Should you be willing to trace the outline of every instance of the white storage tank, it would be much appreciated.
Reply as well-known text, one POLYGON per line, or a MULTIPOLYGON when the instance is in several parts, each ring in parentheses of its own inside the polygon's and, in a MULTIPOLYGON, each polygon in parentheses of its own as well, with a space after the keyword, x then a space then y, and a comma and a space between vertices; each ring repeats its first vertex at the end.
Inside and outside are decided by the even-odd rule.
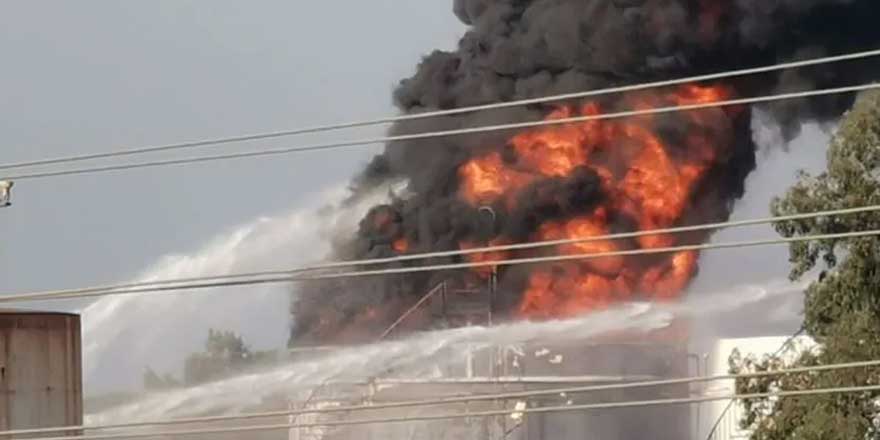
POLYGON ((74 314, 0 309, 0 401, 0 430, 10 430, 81 425, 83 416, 80 317, 74 314))
MULTIPOLYGON (((706 360, 705 375, 712 376, 730 374, 728 361, 732 352, 737 349, 743 357, 751 355, 759 358, 779 353, 786 359, 790 359, 802 350, 814 347, 816 343, 808 337, 802 336, 793 339, 789 336, 770 336, 736 339, 721 339, 716 342, 713 351, 706 360), (787 344, 796 349, 779 352, 787 344)), ((718 400, 700 404, 700 417, 697 421, 701 439, 727 440, 748 438, 750 432, 741 429, 739 424, 744 414, 740 403, 729 400, 718 400)), ((702 393, 707 396, 718 397, 733 395, 735 391, 735 381, 731 379, 714 381, 705 384, 702 393)))

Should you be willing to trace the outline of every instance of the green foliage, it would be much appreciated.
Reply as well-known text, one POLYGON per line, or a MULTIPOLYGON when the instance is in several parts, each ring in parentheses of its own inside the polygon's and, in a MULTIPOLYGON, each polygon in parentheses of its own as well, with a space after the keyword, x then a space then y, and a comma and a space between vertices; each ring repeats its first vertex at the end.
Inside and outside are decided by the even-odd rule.
POLYGON ((167 374, 161 376, 148 366, 143 377, 143 381, 144 389, 148 391, 159 391, 176 388, 181 385, 179 381, 169 374, 167 374))
POLYGON ((237 370, 243 364, 247 362, 250 355, 250 351, 243 341, 241 337, 230 331, 216 331, 210 328, 203 352, 194 353, 187 357, 184 366, 184 382, 188 385, 192 385, 212 381, 228 375, 237 370))
MULTIPOLYGON (((867 237, 790 244, 791 279, 796 280, 816 271, 820 277, 806 289, 804 303, 804 329, 818 344, 818 350, 802 352, 793 357, 773 356, 762 358, 731 356, 732 371, 769 371, 795 367, 880 359, 880 239, 867 237)), ((829 147, 827 171, 815 176, 802 173, 798 182, 783 197, 773 201, 772 210, 776 216, 880 204, 880 92, 870 92, 860 97, 853 108, 844 118, 829 147)), ((763 399, 744 402, 746 416, 742 422, 743 428, 752 429, 752 440, 829 440, 880 439, 874 424, 878 416, 877 391, 780 399, 763 399)), ((875 385, 880 383, 880 368, 862 368, 737 381, 737 393, 760 393, 777 390, 796 390, 848 386, 875 385)), ((880 213, 869 213, 778 223, 775 228, 782 236, 789 237, 880 229, 880 213)))
POLYGON ((184 364, 184 378, 182 383, 169 375, 161 376, 148 367, 143 379, 144 387, 147 390, 163 390, 183 386, 191 386, 221 379, 275 359, 275 353, 270 351, 253 351, 248 347, 240 336, 230 331, 218 331, 210 328, 204 347, 204 351, 193 353, 186 358, 184 364))
POLYGON ((210 329, 205 345, 205 352, 191 354, 186 360, 184 367, 184 381, 186 385, 194 385, 220 379, 245 370, 266 361, 271 360, 275 355, 271 352, 252 351, 238 334, 228 331, 218 331, 210 329))

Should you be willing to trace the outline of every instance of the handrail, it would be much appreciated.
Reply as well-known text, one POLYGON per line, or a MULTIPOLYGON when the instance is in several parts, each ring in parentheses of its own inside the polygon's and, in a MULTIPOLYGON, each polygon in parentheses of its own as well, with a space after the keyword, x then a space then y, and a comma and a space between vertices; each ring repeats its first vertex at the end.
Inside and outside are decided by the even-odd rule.
MULTIPOLYGON (((736 399, 732 399, 725 408, 716 420, 707 437, 707 440, 713 440, 720 425, 725 419, 728 414, 733 408, 737 401, 736 399)), ((774 357, 779 355, 788 348, 790 344, 806 330, 803 325, 800 329, 786 340, 773 355, 774 357)))
POLYGON ((417 310, 429 299, 446 287, 446 282, 441 282, 427 293, 416 303, 405 312, 392 324, 384 331, 378 339, 379 341, 383 340, 401 324, 413 313, 417 310))

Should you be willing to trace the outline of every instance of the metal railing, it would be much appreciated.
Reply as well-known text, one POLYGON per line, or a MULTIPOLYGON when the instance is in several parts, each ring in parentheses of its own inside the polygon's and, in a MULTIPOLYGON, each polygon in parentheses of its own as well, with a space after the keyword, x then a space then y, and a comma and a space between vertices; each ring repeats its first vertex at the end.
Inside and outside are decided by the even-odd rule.
POLYGON ((446 282, 441 282, 427 293, 423 297, 404 313, 380 335, 379 339, 380 341, 385 339, 400 325, 413 313, 419 309, 436 294, 441 292, 445 295, 447 288, 446 282))
POLYGON ((721 416, 717 420, 710 433, 707 440, 722 440, 743 439, 748 438, 750 434, 747 430, 743 430, 740 426, 740 421, 742 416, 741 411, 741 407, 738 400, 731 400, 725 408, 721 416))

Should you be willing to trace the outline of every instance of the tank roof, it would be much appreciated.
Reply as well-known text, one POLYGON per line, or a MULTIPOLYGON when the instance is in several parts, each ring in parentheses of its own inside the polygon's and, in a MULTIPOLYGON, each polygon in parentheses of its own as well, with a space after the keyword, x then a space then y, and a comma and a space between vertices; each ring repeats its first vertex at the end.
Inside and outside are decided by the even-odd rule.
POLYGON ((57 315, 77 317, 79 316, 79 314, 70 312, 52 311, 39 310, 19 308, 0 308, 0 315, 57 315))

